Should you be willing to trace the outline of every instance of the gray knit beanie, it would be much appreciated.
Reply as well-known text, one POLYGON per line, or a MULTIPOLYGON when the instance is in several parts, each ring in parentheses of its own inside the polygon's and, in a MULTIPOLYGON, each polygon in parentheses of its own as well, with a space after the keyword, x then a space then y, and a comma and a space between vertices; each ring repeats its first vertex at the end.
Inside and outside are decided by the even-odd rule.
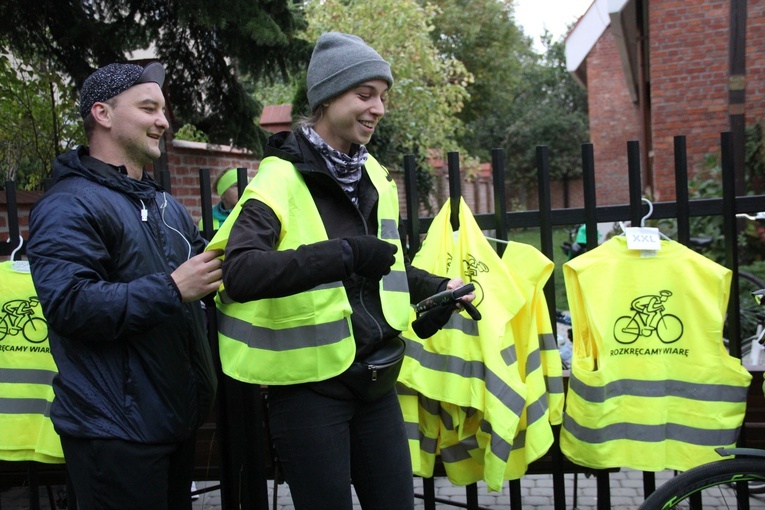
POLYGON ((307 71, 307 95, 310 108, 312 112, 325 101, 342 93, 359 84, 372 79, 381 79, 387 82, 390 88, 393 83, 390 66, 377 52, 357 36, 336 32, 328 32, 321 35, 314 49, 307 71))
POLYGON ((134 85, 151 82, 157 83, 161 88, 164 82, 165 74, 164 67, 158 62, 153 62, 144 67, 134 64, 122 64, 114 63, 98 69, 85 79, 80 94, 80 111, 82 118, 87 117, 96 102, 104 102, 123 92, 134 85))

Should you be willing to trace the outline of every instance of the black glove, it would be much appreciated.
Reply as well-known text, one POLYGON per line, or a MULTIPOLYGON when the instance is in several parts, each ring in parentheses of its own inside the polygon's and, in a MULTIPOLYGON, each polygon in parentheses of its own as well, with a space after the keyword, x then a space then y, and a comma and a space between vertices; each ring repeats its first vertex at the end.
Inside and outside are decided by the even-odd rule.
POLYGON ((446 325, 453 313, 457 308, 457 302, 449 302, 438 305, 427 312, 421 315, 412 322, 412 329, 419 338, 424 339, 431 337, 439 330, 446 325))
MULTIPOLYGON (((425 313, 419 316, 412 324, 412 329, 419 338, 424 339, 429 338, 446 325, 454 312, 458 307, 458 302, 449 302, 437 306, 425 313)), ((482 316, 475 306, 471 303, 467 302, 461 302, 463 307, 474 321, 481 320, 482 316)))
POLYGON ((390 243, 383 241, 372 235, 365 235, 342 239, 351 247, 353 255, 353 272, 361 276, 374 280, 379 280, 385 275, 389 274, 395 259, 394 255, 397 251, 397 247, 390 243))

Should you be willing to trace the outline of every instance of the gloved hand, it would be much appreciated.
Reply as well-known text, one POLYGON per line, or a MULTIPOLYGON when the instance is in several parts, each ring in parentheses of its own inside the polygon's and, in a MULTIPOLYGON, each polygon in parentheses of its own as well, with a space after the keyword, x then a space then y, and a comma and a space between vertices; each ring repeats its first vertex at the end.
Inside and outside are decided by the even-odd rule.
POLYGON ((342 239, 349 244, 353 254, 353 272, 361 276, 374 280, 379 280, 385 275, 389 274, 395 259, 394 255, 397 251, 397 247, 390 243, 383 241, 372 235, 355 236, 342 239))
MULTIPOLYGON (((454 311, 458 308, 458 301, 441 304, 435 307, 418 317, 412 324, 412 329, 419 338, 424 339, 429 338, 446 325, 454 311)), ((470 302, 459 302, 471 318, 476 321, 481 320, 482 316, 475 306, 470 302)))
POLYGON ((439 330, 446 325, 453 313, 457 308, 457 302, 448 302, 436 306, 413 321, 412 325, 412 329, 419 338, 424 339, 431 337, 439 330))

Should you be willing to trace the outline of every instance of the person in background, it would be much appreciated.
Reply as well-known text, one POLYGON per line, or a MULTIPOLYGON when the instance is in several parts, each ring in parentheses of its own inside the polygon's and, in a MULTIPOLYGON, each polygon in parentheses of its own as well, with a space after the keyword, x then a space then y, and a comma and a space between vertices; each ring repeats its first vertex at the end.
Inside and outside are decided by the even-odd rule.
MULTIPOLYGON (((229 215, 239 199, 238 183, 237 178, 237 168, 230 168, 219 173, 214 182, 213 186, 220 198, 219 202, 213 206, 212 213, 212 230, 218 230, 222 224, 229 215)), ((200 219, 198 225, 200 232, 204 228, 202 219, 200 219)))
POLYGON ((160 156, 159 142, 168 125, 162 88, 166 70, 157 62, 144 66, 112 63, 95 71, 84 81, 80 95, 80 110, 89 144, 61 154, 53 163, 54 186, 43 195, 31 212, 28 254, 34 284, 49 327, 51 353, 59 371, 53 382, 55 396, 49 414, 60 437, 79 510, 131 509, 190 510, 190 489, 195 457, 195 433, 212 408, 217 386, 200 299, 218 288, 221 282, 221 253, 205 250, 206 244, 184 207, 163 190, 143 169, 160 156))
MULTIPOLYGON (((269 385, 269 413, 272 436, 296 509, 352 510, 351 481, 363 508, 407 510, 414 506, 412 465, 400 406, 394 386, 403 357, 404 342, 398 334, 408 327, 411 305, 439 291, 463 286, 462 280, 437 277, 406 263, 398 232, 398 193, 393 177, 365 149, 385 111, 385 99, 393 80, 389 63, 357 36, 332 32, 321 35, 315 47, 307 72, 307 93, 312 115, 290 131, 274 134, 269 140, 259 170, 230 217, 210 243, 211 248, 225 247, 223 288, 216 299, 222 365, 227 375, 246 382, 269 385), (370 360, 397 349, 401 356, 390 368, 372 367, 370 360)), ((469 302, 475 298, 472 292, 463 299, 469 302)))

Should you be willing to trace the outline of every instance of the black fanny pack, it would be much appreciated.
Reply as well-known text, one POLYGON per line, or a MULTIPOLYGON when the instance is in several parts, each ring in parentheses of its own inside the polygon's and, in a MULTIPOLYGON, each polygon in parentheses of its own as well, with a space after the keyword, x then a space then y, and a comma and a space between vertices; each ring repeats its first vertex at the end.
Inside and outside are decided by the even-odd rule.
POLYGON ((352 391, 355 396, 364 401, 373 401, 384 395, 395 385, 402 366, 406 345, 404 340, 399 337, 395 337, 382 345, 376 350, 368 355, 362 360, 354 361, 348 369, 337 378, 352 391))

